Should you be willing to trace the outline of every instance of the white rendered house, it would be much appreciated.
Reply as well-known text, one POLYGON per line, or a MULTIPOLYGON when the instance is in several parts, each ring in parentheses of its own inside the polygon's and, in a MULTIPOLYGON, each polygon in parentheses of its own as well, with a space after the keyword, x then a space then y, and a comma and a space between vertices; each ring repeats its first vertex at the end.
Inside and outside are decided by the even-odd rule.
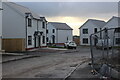
MULTIPOLYGON (((104 27, 102 29, 108 28, 106 29, 115 28, 119 28, 120 30, 120 17, 116 17, 114 16, 109 20, 108 21, 104 27)), ((108 30, 108 37, 112 40, 110 40, 112 44, 113 42, 114 41, 114 45, 117 46, 119 45, 120 47, 120 31, 115 33, 114 35, 114 33, 115 29, 110 29, 112 30, 108 30), (113 39, 114 39, 114 40, 113 40, 113 39)))
POLYGON ((72 41, 73 39, 72 31, 73 29, 65 23, 51 22, 49 22, 47 26, 47 43, 57 44, 61 44, 61 45, 68 41, 72 41))
POLYGON ((41 17, 37 15, 37 14, 33 12, 29 9, 23 6, 19 5, 15 3, 9 2, 4 2, 2 6, 3 6, 4 10, 3 11, 3 17, 2 15, 3 23, 2 21, 3 25, 3 34, 2 32, 3 36, 3 40, 2 38, 3 44, 3 49, 7 51, 24 51, 30 49, 36 48, 39 47, 46 46, 46 26, 47 22, 45 18, 46 17, 41 17), (14 47, 11 47, 12 46, 14 47))
MULTIPOLYGON (((105 24, 105 22, 100 20, 89 19, 79 28, 80 36, 80 45, 90 45, 90 35, 99 31, 102 30, 102 29, 105 24)), ((97 40, 94 40, 94 46, 97 42, 97 40)))

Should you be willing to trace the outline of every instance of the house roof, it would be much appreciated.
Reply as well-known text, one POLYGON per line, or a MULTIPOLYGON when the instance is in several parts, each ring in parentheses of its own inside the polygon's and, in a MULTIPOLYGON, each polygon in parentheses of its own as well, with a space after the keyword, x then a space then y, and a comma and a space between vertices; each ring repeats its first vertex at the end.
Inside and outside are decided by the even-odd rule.
POLYGON ((61 30, 74 30, 72 28, 65 23, 53 22, 51 22, 47 23, 53 25, 56 29, 61 30))
MULTIPOLYGON (((107 23, 108 24, 113 20, 117 21, 115 22, 116 24, 115 25, 118 25, 116 27, 120 27, 120 17, 113 16, 111 19, 109 19, 104 27, 106 27, 107 23)), ((116 26, 112 26, 114 27, 116 26)))
POLYGON ((88 19, 79 29, 84 26, 84 25, 90 21, 91 22, 95 25, 97 26, 95 27, 102 28, 103 28, 106 23, 105 21, 92 19, 88 19))
POLYGON ((40 16, 39 16, 28 8, 18 4, 11 2, 2 2, 5 4, 9 6, 24 16, 26 12, 27 13, 31 13, 33 17, 33 18, 38 19, 40 19, 40 16))

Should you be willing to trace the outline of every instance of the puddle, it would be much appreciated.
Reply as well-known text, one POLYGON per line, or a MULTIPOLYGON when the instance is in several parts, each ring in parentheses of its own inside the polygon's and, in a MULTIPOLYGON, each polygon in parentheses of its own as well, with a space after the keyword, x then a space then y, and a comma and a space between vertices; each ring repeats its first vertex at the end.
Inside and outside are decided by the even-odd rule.
POLYGON ((73 64, 71 65, 69 66, 71 67, 75 67, 79 64, 73 64))

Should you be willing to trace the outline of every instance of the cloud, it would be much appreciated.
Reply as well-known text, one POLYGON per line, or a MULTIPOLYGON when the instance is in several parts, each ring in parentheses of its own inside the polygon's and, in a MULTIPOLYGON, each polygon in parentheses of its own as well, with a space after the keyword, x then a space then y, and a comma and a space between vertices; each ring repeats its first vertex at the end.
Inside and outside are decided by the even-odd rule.
POLYGON ((74 35, 79 35, 79 31, 78 28, 88 19, 96 19, 103 20, 107 21, 109 19, 113 16, 118 16, 118 3, 116 2, 18 2, 18 4, 20 4, 29 8, 33 11, 40 15, 44 16, 46 17, 48 21, 53 22, 62 22, 66 23, 71 27, 74 29, 73 32, 74 35))
POLYGON ((25 2, 21 3, 18 3, 28 7, 32 10, 38 13, 47 17, 65 16, 80 17, 92 17, 99 16, 101 17, 108 14, 108 16, 111 15, 116 15, 118 11, 117 12, 118 8, 118 3, 116 2, 25 2))

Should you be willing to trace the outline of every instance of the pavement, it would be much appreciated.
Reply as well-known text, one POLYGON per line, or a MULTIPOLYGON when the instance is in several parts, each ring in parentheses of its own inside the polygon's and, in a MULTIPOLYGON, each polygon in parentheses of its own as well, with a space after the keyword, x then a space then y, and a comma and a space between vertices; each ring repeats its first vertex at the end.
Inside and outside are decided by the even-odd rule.
POLYGON ((91 62, 86 62, 78 66, 78 68, 76 68, 76 70, 69 76, 64 80, 99 80, 99 78, 98 74, 94 75, 91 73, 92 68, 91 65, 87 65, 91 62))

